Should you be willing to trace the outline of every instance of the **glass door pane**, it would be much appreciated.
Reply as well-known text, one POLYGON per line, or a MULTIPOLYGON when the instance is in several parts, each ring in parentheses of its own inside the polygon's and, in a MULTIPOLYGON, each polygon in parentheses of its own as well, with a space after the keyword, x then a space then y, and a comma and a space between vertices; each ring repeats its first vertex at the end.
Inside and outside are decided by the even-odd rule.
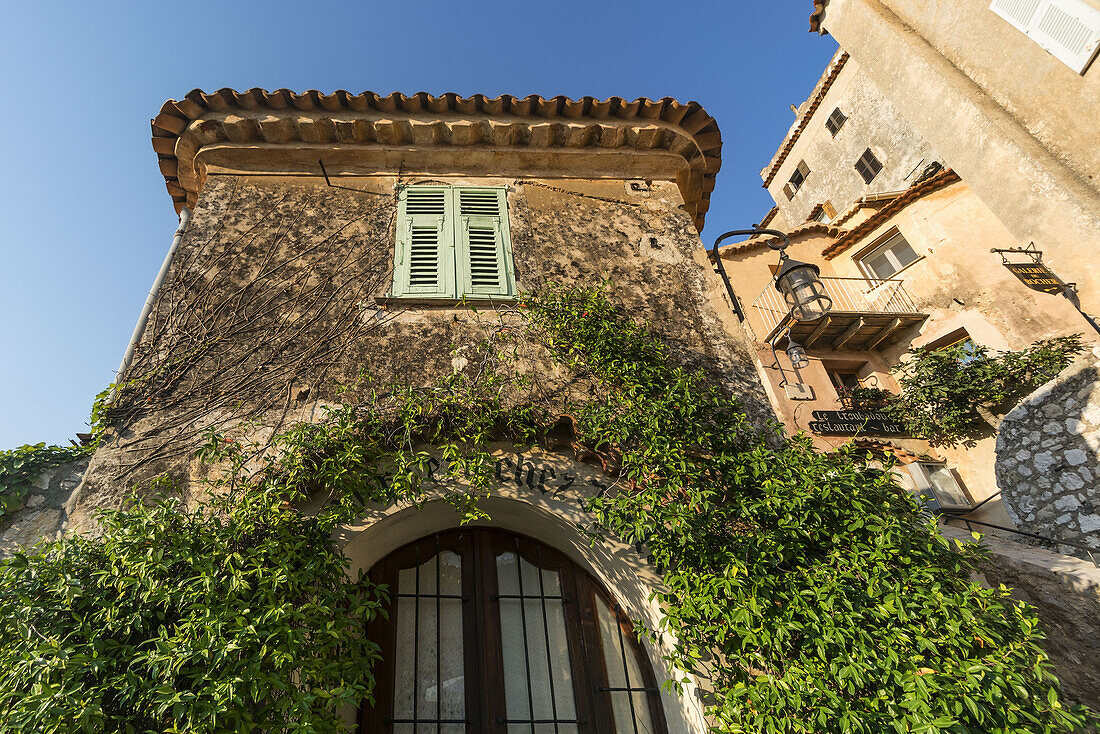
POLYGON ((414 567, 399 569, 396 592, 396 643, 394 667, 393 731, 397 734, 462 734, 465 730, 465 682, 463 626, 462 569, 461 556, 446 549, 414 567))
POLYGON ((602 694, 610 696, 612 713, 614 718, 615 734, 648 734, 653 731, 648 695, 643 674, 634 651, 617 617, 597 593, 595 599, 604 659, 608 677, 607 690, 602 694))
POLYGON ((501 553, 496 556, 497 584, 503 663, 505 707, 509 734, 575 734, 577 730, 573 674, 570 658, 561 577, 557 571, 540 568, 521 556, 518 551, 501 553))

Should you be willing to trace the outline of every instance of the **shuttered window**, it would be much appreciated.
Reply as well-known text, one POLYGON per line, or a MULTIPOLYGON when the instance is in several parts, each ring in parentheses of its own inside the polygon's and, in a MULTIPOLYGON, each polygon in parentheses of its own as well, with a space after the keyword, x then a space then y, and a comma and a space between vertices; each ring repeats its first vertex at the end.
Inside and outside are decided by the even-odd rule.
POLYGON ((796 192, 801 188, 809 174, 810 170, 803 159, 796 167, 784 189, 788 199, 792 199, 796 192))
POLYGON ((847 118, 841 110, 837 107, 835 108, 827 119, 825 125, 826 127, 833 137, 835 137, 845 122, 847 118))
POLYGON ((870 184, 882 169, 882 165, 869 147, 855 164, 855 168, 866 184, 870 184))
POLYGON ((508 298, 515 295, 515 289, 507 211, 506 190, 502 187, 411 186, 402 190, 399 200, 393 291, 391 295, 397 297, 456 298, 465 296, 485 298, 508 298))
POLYGON ((1028 36, 1047 51, 1078 73, 1084 73, 1100 49, 1100 11, 1081 0, 993 0, 990 6, 991 10, 1028 36))

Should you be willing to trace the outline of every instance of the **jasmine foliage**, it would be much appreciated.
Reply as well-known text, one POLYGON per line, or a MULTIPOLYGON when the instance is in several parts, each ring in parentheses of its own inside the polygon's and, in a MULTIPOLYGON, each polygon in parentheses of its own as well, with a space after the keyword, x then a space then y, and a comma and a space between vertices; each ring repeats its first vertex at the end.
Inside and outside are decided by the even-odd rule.
POLYGON ((521 299, 522 324, 492 329, 476 365, 427 387, 392 386, 348 399, 321 424, 301 425, 261 446, 243 445, 211 431, 199 456, 224 470, 212 479, 213 505, 189 513, 171 503, 106 513, 100 539, 72 538, 0 565, 0 615, 9 622, 0 633, 0 732, 133 731, 335 731, 339 706, 370 695, 376 647, 362 636, 365 622, 380 612, 383 591, 345 577, 347 563, 330 539, 336 526, 359 515, 365 502, 424 501, 425 481, 435 467, 463 521, 484 516, 477 503, 492 487, 489 441, 530 442, 549 432, 564 408, 574 419, 579 443, 619 477, 614 489, 591 501, 595 531, 642 544, 664 576, 662 627, 677 639, 669 661, 708 678, 714 693, 710 711, 718 732, 1064 732, 1084 724, 1087 711, 1062 705, 1031 609, 1010 599, 1007 589, 984 590, 968 581, 982 553, 977 547, 951 548, 911 498, 857 453, 821 456, 803 439, 787 442, 754 430, 735 399, 721 393, 700 373, 676 366, 664 343, 613 305, 607 289, 548 289, 521 299), (541 397, 517 359, 534 342, 591 389, 564 407, 541 397))
POLYGON ((218 502, 221 513, 185 510, 170 500, 151 506, 137 504, 102 515, 102 538, 75 537, 15 556, 0 567, 0 732, 343 732, 340 708, 369 698, 373 682, 370 671, 379 649, 365 637, 365 624, 379 613, 384 594, 365 580, 349 582, 347 561, 330 542, 330 527, 274 503, 254 499, 245 513, 218 502))
POLYGON ((1084 349, 1080 334, 1038 341, 1024 350, 993 353, 985 347, 968 341, 944 349, 918 349, 912 358, 894 368, 902 394, 898 395, 876 388, 859 388, 853 392, 853 400, 873 404, 903 423, 912 435, 939 444, 967 443, 991 428, 990 421, 991 411, 1002 411, 1061 372, 1084 349))
POLYGON ((578 416, 587 441, 604 451, 620 451, 624 491, 594 500, 591 507, 603 528, 628 542, 643 542, 668 587, 658 598, 666 615, 662 624, 677 640, 670 662, 706 674, 715 689, 711 714, 723 732, 1070 732, 1085 722, 1085 709, 1064 707, 1039 640, 1038 620, 1030 608, 1011 599, 1007 589, 984 590, 968 579, 981 556, 977 547, 951 548, 910 497, 853 452, 825 457, 802 438, 777 445, 751 430, 736 403, 708 386, 703 376, 671 366, 664 345, 616 310, 601 291, 568 290, 543 294, 532 305, 532 322, 559 356, 574 369, 591 372, 610 387, 605 400, 581 407, 578 416))

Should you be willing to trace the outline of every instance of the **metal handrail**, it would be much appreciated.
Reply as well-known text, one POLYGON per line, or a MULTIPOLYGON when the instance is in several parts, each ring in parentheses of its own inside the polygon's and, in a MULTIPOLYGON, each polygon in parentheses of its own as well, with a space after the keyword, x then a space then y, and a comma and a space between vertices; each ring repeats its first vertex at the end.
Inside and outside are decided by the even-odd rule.
POLYGON ((967 530, 972 531, 971 524, 988 527, 1021 535, 1049 543, 1055 546, 1064 545, 1085 552, 1094 565, 1100 568, 1100 564, 1094 554, 1094 549, 1074 542, 1042 536, 1037 534, 968 518, 945 512, 941 512, 937 515, 943 519, 946 526, 949 520, 958 520, 967 524, 967 530))
MULTIPOLYGON (((903 285, 904 281, 895 279, 869 281, 863 278, 821 277, 820 279, 833 303, 833 312, 920 315, 918 307, 903 285)), ((753 311, 764 325, 763 334, 771 333, 785 320, 789 312, 789 308, 780 294, 773 289, 765 288, 753 303, 753 311)))

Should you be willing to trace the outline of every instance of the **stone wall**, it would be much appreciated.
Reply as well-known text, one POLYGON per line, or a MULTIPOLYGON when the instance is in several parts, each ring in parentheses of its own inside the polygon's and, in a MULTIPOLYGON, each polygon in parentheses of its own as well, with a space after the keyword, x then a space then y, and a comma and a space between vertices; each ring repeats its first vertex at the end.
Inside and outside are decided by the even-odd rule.
POLYGON ((22 548, 32 546, 42 541, 56 540, 66 517, 65 506, 79 485, 89 463, 89 459, 82 459, 45 470, 28 488, 22 507, 0 522, 0 559, 22 548))
POLYGON ((1004 418, 998 432, 996 470, 998 484, 1002 489, 1005 506, 1013 520, 1021 529, 1054 538, 1068 540, 1097 549, 1096 557, 1100 558, 1100 402, 1100 347, 1095 347, 1056 378, 1025 399, 1004 418))
MULTIPOLYGON (((241 442, 262 444, 296 422, 321 420, 327 406, 350 402, 347 388, 384 390, 392 381, 421 387, 457 370, 478 368, 478 346, 501 317, 522 323, 515 309, 390 300, 398 183, 454 183, 509 186, 508 209, 518 290, 530 291, 551 283, 592 286, 607 282, 611 298, 635 319, 650 321, 681 365, 707 370, 715 385, 737 398, 760 420, 773 417, 746 345, 674 183, 654 180, 648 190, 636 193, 622 180, 522 180, 497 178, 368 176, 342 179, 339 186, 326 186, 323 179, 218 176, 208 179, 151 314, 127 378, 134 382, 121 393, 112 411, 113 426, 103 438, 73 511, 69 530, 85 529, 96 508, 116 506, 136 488, 148 488, 155 477, 167 476, 181 495, 191 496, 208 470, 193 456, 212 428, 241 442)), ((551 400, 564 400, 581 385, 537 348, 522 352, 538 387, 551 400)))

